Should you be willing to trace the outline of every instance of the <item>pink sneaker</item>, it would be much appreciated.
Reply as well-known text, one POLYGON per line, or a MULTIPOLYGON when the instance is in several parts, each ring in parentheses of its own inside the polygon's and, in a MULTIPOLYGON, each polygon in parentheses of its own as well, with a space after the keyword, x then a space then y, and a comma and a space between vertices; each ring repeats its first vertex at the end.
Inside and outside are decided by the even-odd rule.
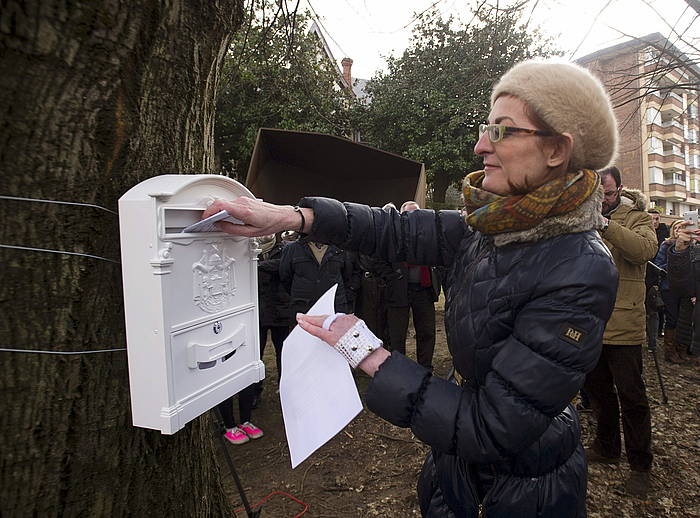
POLYGON ((231 443, 237 445, 244 444, 250 440, 248 436, 240 427, 235 427, 226 431, 225 438, 231 443))
POLYGON ((240 425, 240 429, 249 437, 253 439, 258 439, 264 435, 263 431, 250 422, 249 421, 240 425))

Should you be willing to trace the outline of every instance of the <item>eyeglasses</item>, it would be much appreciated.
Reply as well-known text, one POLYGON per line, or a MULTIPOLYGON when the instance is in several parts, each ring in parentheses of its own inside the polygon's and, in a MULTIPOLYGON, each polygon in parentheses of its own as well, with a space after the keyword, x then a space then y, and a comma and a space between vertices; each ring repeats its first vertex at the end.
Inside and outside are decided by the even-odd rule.
POLYGON ((517 133, 520 133, 533 136, 543 136, 548 137, 553 136, 551 133, 533 129, 514 127, 498 124, 481 124, 479 127, 479 139, 486 132, 491 143, 496 143, 502 141, 505 136, 517 133))
POLYGON ((622 185, 621 187, 617 187, 614 191, 604 191, 604 197, 607 198, 613 198, 617 196, 620 193, 622 185))

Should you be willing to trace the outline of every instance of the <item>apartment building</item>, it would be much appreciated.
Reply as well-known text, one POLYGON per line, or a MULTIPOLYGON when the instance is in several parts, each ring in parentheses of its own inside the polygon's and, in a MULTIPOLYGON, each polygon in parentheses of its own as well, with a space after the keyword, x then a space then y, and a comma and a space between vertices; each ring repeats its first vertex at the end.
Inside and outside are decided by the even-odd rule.
POLYGON ((669 216, 678 216, 688 210, 700 209, 700 121, 698 111, 698 97, 700 93, 700 69, 694 61, 658 32, 650 35, 604 49, 576 60, 600 78, 610 94, 618 121, 620 132, 620 146, 617 164, 625 186, 642 190, 649 198, 650 204, 669 216))

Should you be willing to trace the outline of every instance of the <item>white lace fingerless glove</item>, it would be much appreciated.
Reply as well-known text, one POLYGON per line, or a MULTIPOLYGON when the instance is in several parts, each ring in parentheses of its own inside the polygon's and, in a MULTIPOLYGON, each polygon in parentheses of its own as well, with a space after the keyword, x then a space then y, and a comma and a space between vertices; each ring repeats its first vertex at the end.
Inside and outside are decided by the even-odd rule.
POLYGON ((367 356, 382 345, 382 341, 372 333, 363 320, 358 320, 338 341, 334 346, 346 359, 353 369, 357 367, 367 356))

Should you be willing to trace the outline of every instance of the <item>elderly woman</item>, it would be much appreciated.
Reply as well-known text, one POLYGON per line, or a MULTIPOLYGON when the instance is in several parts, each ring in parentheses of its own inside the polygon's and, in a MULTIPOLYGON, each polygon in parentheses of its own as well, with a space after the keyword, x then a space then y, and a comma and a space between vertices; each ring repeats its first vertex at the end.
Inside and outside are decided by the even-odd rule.
POLYGON ((597 78, 574 64, 528 61, 513 67, 493 88, 488 124, 482 125, 475 152, 483 158, 484 170, 469 174, 463 183, 467 217, 456 211, 418 210, 401 214, 323 198, 304 198, 299 207, 277 206, 250 199, 216 202, 203 216, 225 209, 246 225, 221 224, 224 230, 244 236, 267 234, 286 228, 297 228, 313 239, 389 260, 447 267, 445 317, 448 344, 461 384, 450 383, 397 352, 388 353, 354 316, 296 317, 301 327, 336 347, 351 363, 373 377, 365 399, 370 410, 397 426, 408 427, 431 448, 417 485, 422 516, 435 517, 585 517, 586 464, 576 412, 570 403, 599 357, 604 326, 612 311, 617 287, 617 271, 598 234, 602 194, 599 177, 592 169, 604 168, 614 157, 617 140, 616 122, 607 96, 597 78))

